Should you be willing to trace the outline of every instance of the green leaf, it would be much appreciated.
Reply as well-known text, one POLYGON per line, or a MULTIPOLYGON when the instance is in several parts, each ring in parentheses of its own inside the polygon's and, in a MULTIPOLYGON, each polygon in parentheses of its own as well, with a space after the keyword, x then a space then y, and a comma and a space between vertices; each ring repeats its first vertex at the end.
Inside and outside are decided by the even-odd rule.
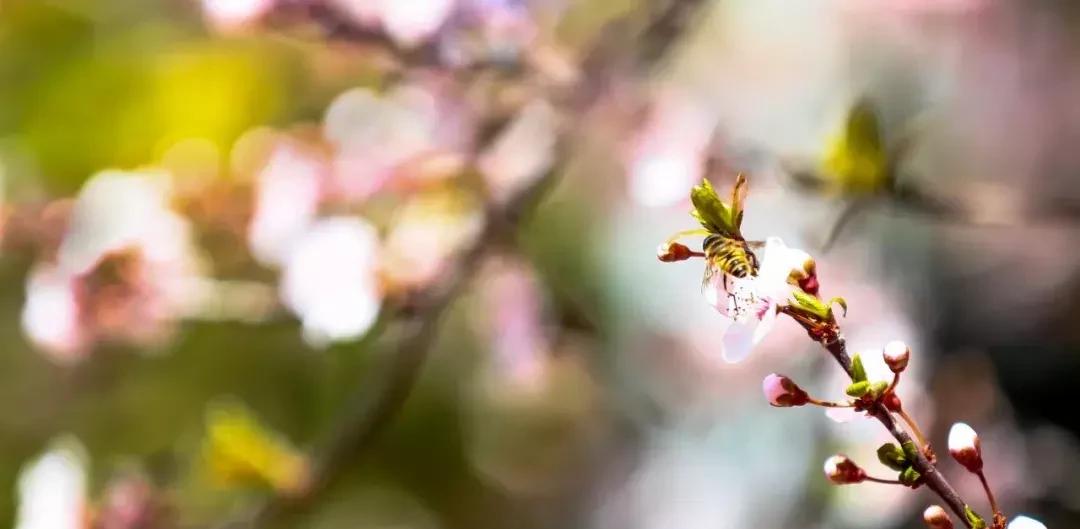
POLYGON ((867 381, 867 375, 860 354, 855 354, 852 359, 852 381, 859 382, 867 381))
POLYGON ((870 384, 869 393, 874 397, 872 398, 877 399, 881 397, 889 387, 889 383, 884 381, 878 381, 870 384))
POLYGON ((918 457, 919 451, 915 445, 913 441, 907 441, 902 444, 903 451, 908 459, 914 461, 918 457))
POLYGON ((732 225, 737 232, 741 227, 744 212, 743 207, 747 191, 747 181, 745 176, 741 172, 736 176, 736 183, 733 185, 730 205, 732 225))
POLYGON ((885 443, 878 448, 877 455, 880 462, 891 469, 898 471, 903 471, 909 467, 909 461, 902 449, 893 443, 885 443))
POLYGON ((730 206, 722 201, 708 180, 703 180, 702 184, 694 187, 691 192, 691 200, 695 210, 691 214, 709 231, 718 234, 738 235, 738 228, 735 222, 735 213, 730 206))
POLYGON ((985 520, 981 517, 969 506, 965 504, 965 517, 967 520, 969 525, 976 529, 986 529, 986 524, 985 520))
POLYGON ((899 481, 903 484, 910 487, 916 486, 922 475, 912 467, 907 467, 900 472, 899 481))
POLYGON ((865 381, 861 381, 859 382, 855 382, 848 386, 845 391, 847 395, 852 397, 859 398, 865 395, 869 390, 869 382, 865 381))
POLYGON ((831 306, 835 304, 840 305, 843 310, 843 316, 847 316, 848 307, 845 299, 841 297, 834 297, 829 300, 828 305, 831 311, 831 306))
POLYGON ((793 291, 793 302, 796 308, 805 313, 810 314, 824 321, 829 321, 833 320, 831 308, 820 300, 820 299, 805 292, 800 289, 796 288, 793 291))

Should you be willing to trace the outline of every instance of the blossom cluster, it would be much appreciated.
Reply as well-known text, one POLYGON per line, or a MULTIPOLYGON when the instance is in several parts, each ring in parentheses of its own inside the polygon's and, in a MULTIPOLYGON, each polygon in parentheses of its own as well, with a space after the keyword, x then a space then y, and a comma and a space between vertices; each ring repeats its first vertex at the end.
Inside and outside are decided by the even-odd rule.
MULTIPOLYGON (((542 55, 532 5, 517 1, 455 0, 404 2, 257 0, 202 0, 203 15, 214 30, 232 34, 299 15, 330 17, 401 54, 435 52, 434 65, 389 72, 384 78, 345 89, 331 99, 317 122, 249 129, 226 147, 201 139, 182 140, 165 148, 161 158, 144 166, 106 169, 89 176, 74 197, 24 204, 4 204, 0 224, 5 249, 26 243, 33 260, 26 281, 20 326, 27 341, 63 372, 76 371, 108 348, 166 355, 188 322, 231 320, 260 324, 281 317, 298 319, 304 340, 314 349, 364 338, 389 308, 409 312, 413 302, 452 275, 455 259, 478 240, 489 211, 505 206, 544 175, 554 163, 560 112, 542 93, 524 92, 497 108, 459 71, 485 61, 500 67, 522 61, 550 73, 559 73, 557 55, 542 55), (192 149, 208 155, 208 179, 185 170, 192 149)), ((140 471, 122 474, 101 489, 91 485, 100 481, 79 441, 66 437, 21 470, 17 527, 24 529, 129 529, 172 526, 172 483, 160 484, 140 471)), ((198 482, 215 491, 259 490, 272 496, 305 495, 313 479, 310 456, 240 403, 225 401, 209 406, 201 444, 190 466, 198 482)), ((481 324, 491 344, 494 370, 533 406, 552 390, 548 380, 580 374, 581 366, 549 365, 552 344, 543 327, 542 292, 528 264, 510 259, 495 266, 487 300, 498 320, 481 324)))
MULTIPOLYGON (((891 377, 872 380, 859 353, 849 357, 833 306, 839 305, 846 315, 847 303, 843 298, 821 299, 816 261, 803 251, 788 248, 775 236, 760 242, 746 239, 741 230, 747 181, 738 175, 729 201, 723 201, 707 180, 692 190, 693 215, 702 228, 680 233, 659 247, 658 256, 662 262, 677 262, 699 257, 706 262, 703 286, 705 300, 721 314, 723 358, 731 363, 741 361, 763 340, 780 315, 788 315, 829 352, 851 378, 842 401, 817 400, 788 376, 773 373, 764 378, 761 388, 770 406, 785 408, 819 405, 831 413, 842 409, 880 421, 899 442, 882 444, 876 451, 881 464, 896 474, 889 478, 876 477, 842 453, 826 459, 823 472, 833 484, 848 485, 871 481, 916 489, 925 486, 938 494, 964 526, 973 529, 1046 529, 1040 522, 1025 516, 1016 516, 1010 523, 1000 507, 985 476, 980 438, 966 423, 954 423, 947 440, 950 456, 970 473, 978 477, 986 492, 992 514, 989 522, 962 500, 936 467, 937 455, 896 391, 913 356, 909 347, 902 341, 890 341, 878 352, 891 377), (703 236, 701 252, 676 241, 684 236, 703 236), (906 424, 907 432, 898 426, 898 420, 906 424)), ((935 504, 926 509, 923 519, 931 529, 952 529, 953 520, 945 509, 935 504)))

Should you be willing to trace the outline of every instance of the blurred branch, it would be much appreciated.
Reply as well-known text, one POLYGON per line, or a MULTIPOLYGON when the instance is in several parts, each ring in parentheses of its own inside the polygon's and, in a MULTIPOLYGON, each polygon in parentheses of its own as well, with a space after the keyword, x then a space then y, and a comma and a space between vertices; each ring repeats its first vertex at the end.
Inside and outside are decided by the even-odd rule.
MULTIPOLYGON (((523 220, 532 213, 548 189, 553 186, 574 145, 579 129, 574 122, 584 116, 603 92, 611 68, 584 68, 561 114, 569 121, 561 128, 555 154, 556 164, 545 174, 506 201, 503 205, 490 208, 486 213, 482 231, 472 244, 461 252, 453 272, 429 290, 421 293, 400 316, 403 330, 395 348, 386 357, 386 363, 371 377, 374 383, 361 385, 314 454, 310 487, 298 498, 275 496, 258 506, 242 519, 222 524, 225 528, 263 527, 281 513, 304 506, 333 484, 347 465, 365 451, 400 411, 409 396, 436 337, 440 320, 457 296, 469 283, 484 256, 499 244, 513 237, 523 220)), ((645 38, 636 48, 641 54, 630 63, 647 68, 664 55, 681 33, 685 20, 703 4, 703 0, 671 0, 658 10, 643 34, 645 38)), ((295 7, 305 6, 312 18, 332 36, 341 36, 356 41, 375 43, 399 54, 413 64, 434 64, 438 62, 437 50, 428 45, 412 50, 402 50, 384 34, 342 22, 343 17, 324 2, 289 1, 295 7)), ((584 62, 588 65, 619 64, 609 48, 591 52, 584 62)), ((501 130, 510 121, 508 115, 488 124, 490 131, 501 130)))
POLYGON ((327 39, 348 41, 357 44, 376 46, 385 50, 411 66, 437 65, 439 61, 437 44, 429 41, 413 48, 406 48, 399 45, 383 30, 374 26, 366 26, 355 23, 352 18, 330 2, 323 0, 280 0, 275 9, 276 15, 289 19, 295 18, 319 26, 327 39))
MULTIPOLYGON (((384 30, 374 25, 364 25, 359 23, 332 2, 325 0, 280 0, 275 9, 275 16, 284 20, 300 20, 318 27, 324 38, 377 49, 394 62, 399 70, 406 70, 410 68, 425 68, 450 69, 445 64, 437 40, 427 40, 415 46, 403 46, 384 30)), ((520 73, 521 65, 506 61, 491 60, 469 64, 467 68, 456 68, 467 73, 482 71, 502 71, 506 73, 520 73)))
POLYGON ((435 339, 442 316, 480 267, 480 262, 494 243, 516 228, 527 214, 533 210, 546 190, 554 183, 556 172, 551 171, 505 206, 487 211, 483 231, 473 244, 461 254, 454 272, 444 281, 414 300, 400 318, 403 329, 396 347, 388 353, 386 363, 371 378, 375 385, 364 384, 353 397, 314 458, 311 483, 304 496, 295 500, 276 497, 257 508, 248 519, 224 527, 261 527, 282 512, 301 506, 330 486, 349 463, 365 451, 397 414, 408 398, 435 339))

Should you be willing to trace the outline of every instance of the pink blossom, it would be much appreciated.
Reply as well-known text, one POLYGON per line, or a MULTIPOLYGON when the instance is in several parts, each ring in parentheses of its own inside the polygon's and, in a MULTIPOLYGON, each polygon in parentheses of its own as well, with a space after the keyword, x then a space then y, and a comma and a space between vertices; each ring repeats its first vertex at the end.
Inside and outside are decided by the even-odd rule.
POLYGON ((523 188, 541 176, 553 164, 557 118, 553 108, 546 101, 534 101, 524 108, 506 130, 482 156, 479 163, 490 193, 497 202, 504 202, 523 188))
POLYGON ((188 222, 171 208, 169 179, 166 174, 106 171, 96 175, 85 184, 76 200, 54 261, 37 264, 28 278, 26 302, 22 315, 23 328, 30 340, 57 362, 69 363, 82 357, 96 344, 103 341, 113 341, 141 346, 154 346, 170 335, 179 319, 194 310, 201 277, 201 263, 188 222))
POLYGON ((366 88, 357 88, 342 93, 331 103, 326 112, 323 126, 324 136, 335 150, 329 191, 349 200, 364 200, 388 186, 413 186, 444 179, 459 172, 472 140, 471 116, 464 112, 462 103, 448 94, 445 87, 436 80, 413 82, 398 86, 383 95, 366 88))
POLYGON ((248 244, 255 258, 265 265, 280 265, 292 246, 314 220, 320 201, 326 177, 326 168, 322 159, 294 144, 282 140, 273 150, 267 162, 256 178, 254 213, 247 234, 248 244))
POLYGON ((333 0, 333 2, 359 23, 384 30, 401 45, 411 47, 416 46, 431 37, 440 29, 455 6, 455 0, 333 0))
POLYGON ((201 0, 205 16, 212 25, 221 30, 228 31, 237 29, 251 23, 265 14, 274 6, 274 0, 201 0))
POLYGON ((485 279, 481 293, 484 310, 483 332, 488 336, 492 350, 494 370, 505 380, 520 388, 535 389, 542 385, 549 366, 547 361, 551 353, 552 344, 544 326, 546 300, 534 271, 525 264, 517 260, 504 259, 494 262, 482 275, 485 279))
POLYGON ((155 527, 160 523, 161 507, 152 485, 142 476, 134 474, 115 478, 108 484, 96 515, 94 527, 102 529, 139 529, 155 527))
POLYGON ((380 249, 376 229, 362 219, 354 217, 335 217, 317 221, 296 243, 286 259, 281 284, 281 297, 286 306, 301 318, 305 339, 314 346, 325 346, 332 342, 359 338, 374 324, 381 306, 382 294, 376 272, 380 249))
POLYGON ((788 377, 774 373, 767 376, 763 379, 762 388, 767 400, 772 406, 779 407, 788 407, 805 405, 809 399, 807 394, 788 377))
POLYGON ((740 362, 748 356, 753 348, 770 332, 775 322, 778 307, 788 301, 793 286, 790 280, 792 276, 805 271, 809 257, 805 252, 789 248, 778 238, 772 237, 767 240, 762 263, 757 275, 740 278, 731 276, 719 271, 712 274, 704 286, 706 301, 725 317, 726 321, 723 330, 723 358, 730 363, 740 362))

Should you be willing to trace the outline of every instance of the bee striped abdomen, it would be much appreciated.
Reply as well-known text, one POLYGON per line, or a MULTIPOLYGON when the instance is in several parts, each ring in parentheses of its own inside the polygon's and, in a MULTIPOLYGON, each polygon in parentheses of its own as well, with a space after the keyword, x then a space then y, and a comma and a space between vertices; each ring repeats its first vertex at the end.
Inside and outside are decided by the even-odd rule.
POLYGON ((703 247, 709 267, 715 272, 721 272, 737 278, 744 278, 756 274, 758 266, 757 260, 746 241, 715 235, 711 235, 705 239, 703 247))

